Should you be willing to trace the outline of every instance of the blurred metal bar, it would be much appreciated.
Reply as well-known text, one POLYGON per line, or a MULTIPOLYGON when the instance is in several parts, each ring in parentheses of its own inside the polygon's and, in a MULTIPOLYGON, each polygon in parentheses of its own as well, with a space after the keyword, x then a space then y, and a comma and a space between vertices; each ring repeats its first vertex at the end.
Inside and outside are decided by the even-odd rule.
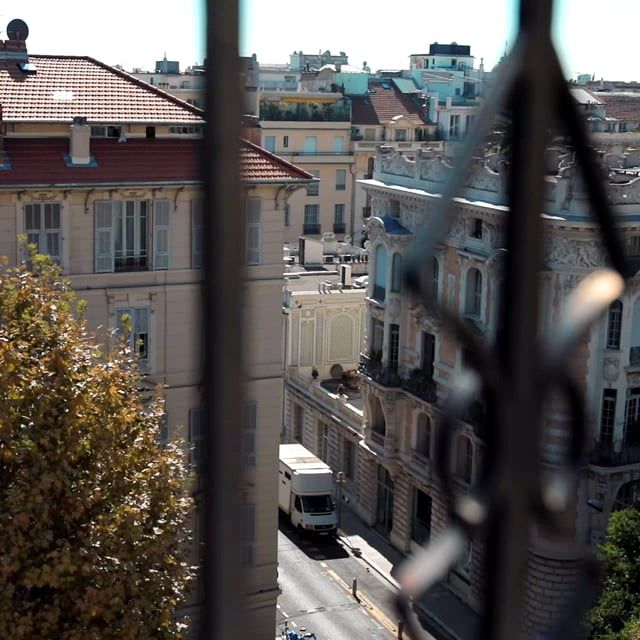
POLYGON ((530 503, 539 483, 538 452, 541 439, 540 356, 535 347, 538 337, 539 299, 539 271, 543 254, 543 233, 544 157, 555 105, 550 96, 557 85, 549 71, 553 66, 554 57, 550 37, 553 0, 522 0, 520 12, 520 34, 525 40, 522 70, 512 93, 513 121, 512 167, 509 192, 510 213, 507 219, 507 245, 505 272, 505 298, 500 319, 502 340, 497 346, 499 360, 504 373, 504 402, 494 454, 497 460, 496 499, 487 537, 487 559, 488 581, 484 615, 482 623, 483 637, 492 640, 514 640, 522 634, 525 580, 527 572, 530 519, 530 503))
POLYGON ((239 540, 239 517, 238 496, 240 459, 240 432, 237 427, 241 406, 241 329, 242 293, 240 264, 243 242, 243 218, 241 214, 239 173, 240 95, 238 47, 238 0, 206 0, 206 121, 202 170, 205 184, 205 206, 203 220, 203 247, 204 277, 203 292, 204 378, 202 396, 204 404, 205 481, 205 545, 203 579, 205 595, 200 636, 203 640, 217 640, 240 637, 241 628, 252 629, 242 610, 242 581, 239 540))

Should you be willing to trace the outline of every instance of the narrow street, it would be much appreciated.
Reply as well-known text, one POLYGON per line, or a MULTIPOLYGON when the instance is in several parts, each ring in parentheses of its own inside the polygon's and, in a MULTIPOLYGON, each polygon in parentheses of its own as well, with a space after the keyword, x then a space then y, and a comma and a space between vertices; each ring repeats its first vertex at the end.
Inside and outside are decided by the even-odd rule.
POLYGON ((346 547, 334 538, 311 538, 301 537, 281 514, 279 524, 278 544, 279 582, 282 592, 278 601, 276 634, 278 638, 286 620, 291 628, 305 628, 309 632, 315 633, 317 640, 354 640, 367 638, 373 640, 390 640, 397 637, 397 625, 390 604, 393 588, 376 575, 361 561, 351 555, 346 547), (351 593, 353 577, 358 581, 357 600, 351 593))

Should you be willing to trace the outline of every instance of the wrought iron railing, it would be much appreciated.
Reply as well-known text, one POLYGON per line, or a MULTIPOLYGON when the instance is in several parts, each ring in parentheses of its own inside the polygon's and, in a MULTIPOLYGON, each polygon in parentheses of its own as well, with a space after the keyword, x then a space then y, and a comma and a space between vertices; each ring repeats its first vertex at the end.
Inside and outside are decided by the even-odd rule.
POLYGON ((358 367, 358 371, 363 375, 383 386, 392 387, 401 387, 402 381, 396 370, 393 369, 381 360, 373 358, 365 354, 361 354, 358 367))
POLYGON ((321 224, 303 224, 303 235, 319 235, 321 232, 321 224))
POLYGON ((419 369, 413 369, 408 376, 402 379, 402 388, 409 393, 422 400, 432 403, 436 403, 437 399, 436 384, 432 377, 427 375, 425 372, 419 369))
POLYGON ((617 467, 640 463, 640 444, 627 445, 623 442, 607 443, 608 442, 595 441, 588 452, 587 457, 589 463, 595 466, 608 467, 617 467))

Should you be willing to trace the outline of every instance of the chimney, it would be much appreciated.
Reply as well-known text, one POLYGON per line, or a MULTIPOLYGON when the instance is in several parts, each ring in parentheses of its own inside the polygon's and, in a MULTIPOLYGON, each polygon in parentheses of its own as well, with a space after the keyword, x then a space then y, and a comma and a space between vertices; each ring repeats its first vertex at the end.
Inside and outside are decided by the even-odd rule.
POLYGON ((71 165, 80 166, 86 166, 91 164, 90 143, 90 127, 87 123, 85 117, 79 116, 75 116, 71 126, 70 149, 70 161, 71 165))

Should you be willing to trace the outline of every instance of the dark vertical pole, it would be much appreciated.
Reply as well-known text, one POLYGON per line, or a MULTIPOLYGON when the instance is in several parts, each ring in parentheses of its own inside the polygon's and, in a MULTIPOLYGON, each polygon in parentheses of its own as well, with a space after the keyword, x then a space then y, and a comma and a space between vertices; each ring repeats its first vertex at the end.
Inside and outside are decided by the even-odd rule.
POLYGON ((555 102, 551 93, 555 85, 551 71, 553 61, 550 36, 552 0, 521 0, 520 29, 526 39, 523 69, 512 95, 513 106, 512 167, 509 198, 510 210, 507 226, 507 237, 505 302, 502 306, 501 328, 502 340, 498 347, 506 387, 502 430, 496 442, 502 451, 496 453, 499 467, 497 476, 498 502, 488 538, 488 590, 483 629, 485 638, 492 640, 515 640, 521 635, 528 556, 530 500, 535 493, 538 477, 538 453, 541 434, 541 403, 538 381, 539 363, 536 348, 539 317, 538 274, 542 262, 543 240, 542 220, 544 185, 544 155, 555 102))
POLYGON ((240 266, 244 219, 240 214, 239 153, 240 120, 240 94, 238 48, 238 0, 207 0, 206 119, 203 166, 206 204, 203 217, 203 250, 204 268, 203 307, 205 366, 203 383, 205 452, 205 531, 206 537, 203 575, 205 598, 201 634, 203 640, 220 640, 239 637, 248 620, 242 620, 242 578, 240 567, 238 490, 240 462, 240 432, 237 427, 241 408, 240 385, 241 340, 239 319, 242 312, 240 266))

